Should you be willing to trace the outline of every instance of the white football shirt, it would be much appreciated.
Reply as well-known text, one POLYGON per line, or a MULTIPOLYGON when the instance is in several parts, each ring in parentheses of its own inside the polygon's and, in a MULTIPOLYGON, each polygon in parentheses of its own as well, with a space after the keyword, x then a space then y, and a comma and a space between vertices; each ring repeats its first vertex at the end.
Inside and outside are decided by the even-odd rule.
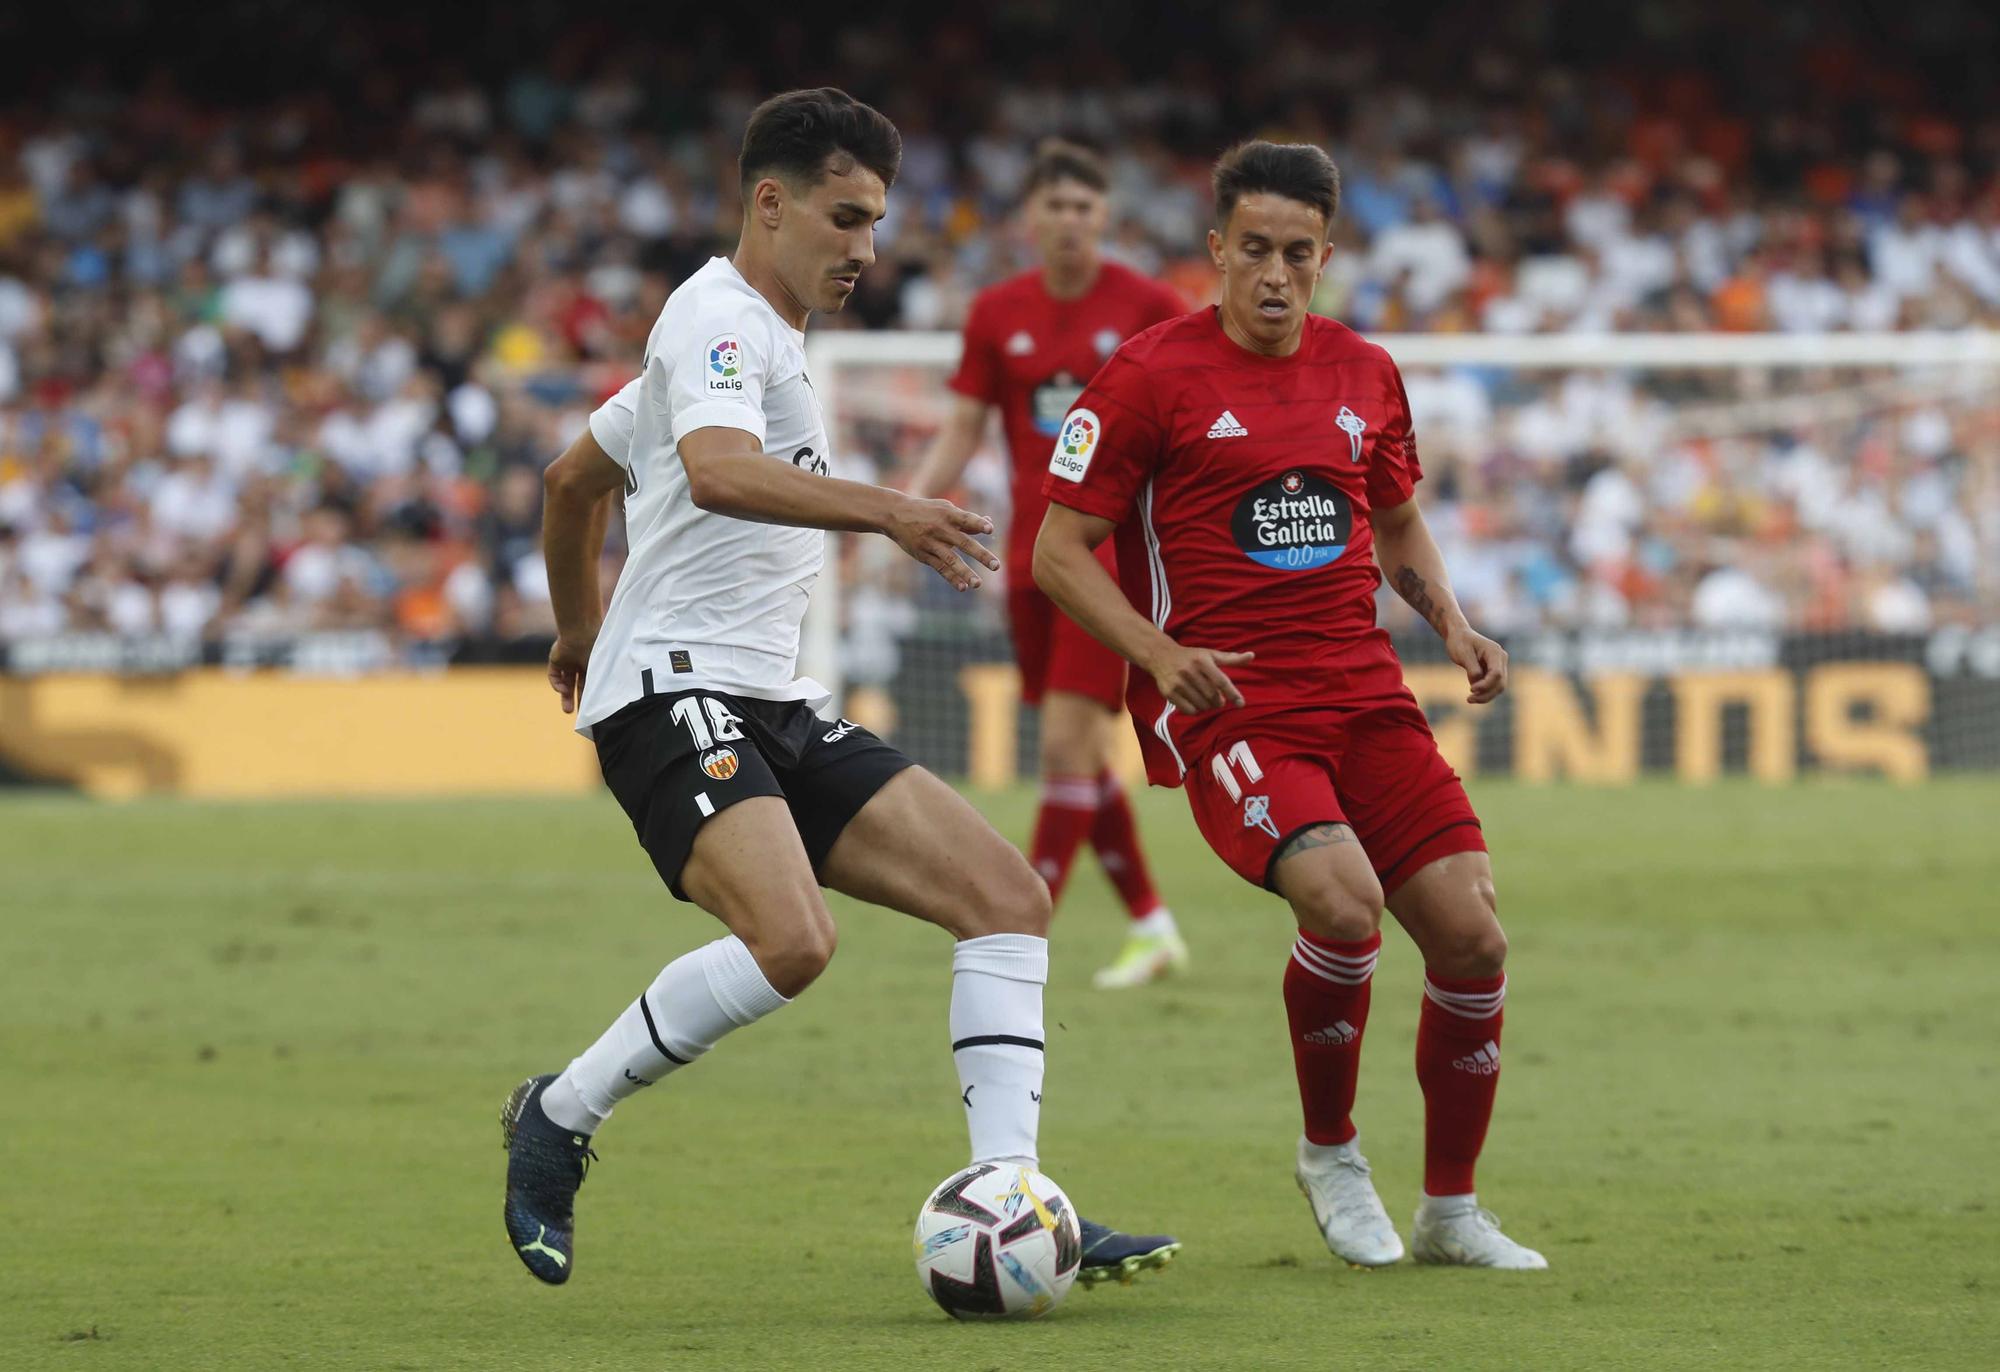
POLYGON ((825 419, 805 373, 804 332, 790 327, 726 258, 717 256, 671 293, 649 337, 642 374, 591 415, 590 428, 601 448, 627 472, 625 509, 629 554, 591 654, 575 727, 582 733, 643 695, 648 671, 656 694, 702 687, 760 699, 805 701, 817 711, 831 700, 827 689, 796 671, 801 621, 823 562, 825 535, 819 530, 751 522, 705 511, 693 504, 677 446, 682 437, 704 427, 747 430, 773 459, 824 474, 828 467, 825 419))

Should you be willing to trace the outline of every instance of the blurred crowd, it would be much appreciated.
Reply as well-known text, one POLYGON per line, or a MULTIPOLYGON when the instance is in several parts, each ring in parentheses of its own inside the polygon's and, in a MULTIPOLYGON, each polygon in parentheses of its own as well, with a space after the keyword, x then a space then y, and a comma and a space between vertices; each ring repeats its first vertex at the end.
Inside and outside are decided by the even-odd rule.
POLYGON ((1901 634, 1995 622, 2000 607, 2000 402, 1989 367, 1919 373, 1890 369, 1659 373, 1639 384, 1614 372, 1571 372, 1524 386, 1522 374, 1416 375, 1409 384, 1425 465, 1437 477, 1424 492, 1427 512, 1468 613, 1490 633, 1507 634, 1544 628, 1830 630, 1854 628, 1901 634))
MULTIPOLYGON (((208 637, 373 629, 406 646, 536 638, 552 629, 538 540, 541 467, 578 432, 590 407, 631 375, 667 292, 737 233, 734 146, 751 105, 782 86, 835 80, 883 107, 903 128, 906 158, 873 266, 848 310, 813 327, 952 329, 979 287, 1026 265, 1012 210, 1035 137, 1059 132, 1103 147, 1113 167, 1114 255, 1209 300, 1207 162, 1250 133, 1324 143, 1344 171, 1338 250, 1315 307, 1367 330, 1485 331, 1990 329, 2000 325, 2000 106, 1968 51, 1991 50, 1995 20, 1977 7, 1916 3, 1906 51, 1811 4, 1631 6, 1632 38, 1603 33, 1600 6, 1533 2, 1437 6, 1425 38, 1252 1, 1120 31, 1068 28, 1059 6, 1004 5, 982 20, 890 5, 871 23, 710 23, 659 42, 589 18, 543 33, 364 23, 306 3, 259 41, 278 80, 214 87, 196 63, 131 58, 45 76, 0 110, 0 643, 84 630, 208 637)), ((1740 401, 1741 379, 1696 382, 1467 373, 1412 379, 1433 510, 1465 596, 1497 630, 1588 624, 1914 627, 1991 613, 2000 517, 1994 414, 1944 385, 1898 395, 1896 376, 1851 379, 1879 402, 1864 414, 1694 433, 1674 417, 1682 406, 1740 401)), ((888 480, 907 452, 860 452, 888 480)))

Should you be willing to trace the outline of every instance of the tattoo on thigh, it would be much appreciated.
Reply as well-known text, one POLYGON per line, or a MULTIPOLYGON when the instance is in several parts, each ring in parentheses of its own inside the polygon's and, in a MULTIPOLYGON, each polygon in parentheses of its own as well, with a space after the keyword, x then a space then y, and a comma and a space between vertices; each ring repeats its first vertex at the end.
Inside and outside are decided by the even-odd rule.
POLYGON ((1297 853, 1316 848, 1359 841, 1351 827, 1343 823, 1321 823, 1310 826, 1291 837, 1281 848, 1277 859, 1281 861, 1297 853))

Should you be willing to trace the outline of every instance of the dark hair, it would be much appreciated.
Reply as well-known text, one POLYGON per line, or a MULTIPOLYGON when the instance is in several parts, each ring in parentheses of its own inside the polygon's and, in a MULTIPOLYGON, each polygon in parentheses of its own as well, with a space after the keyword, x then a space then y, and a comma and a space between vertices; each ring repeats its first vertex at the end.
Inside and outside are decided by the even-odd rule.
POLYGON ((746 129, 739 160, 741 190, 746 196, 761 178, 774 175, 789 183, 811 187, 824 178, 830 157, 844 156, 876 173, 888 187, 895 182, 901 159, 901 137, 892 122, 874 108, 833 87, 789 91, 767 99, 752 112, 746 129))
POLYGON ((1103 159, 1091 148, 1059 138, 1043 139, 1037 146, 1023 186, 1023 195, 1029 195, 1046 186, 1065 180, 1074 181, 1100 192, 1107 190, 1109 180, 1103 159))
POLYGON ((1253 139, 1231 148, 1216 162, 1212 176, 1217 227, 1224 225, 1242 196, 1262 192, 1273 193, 1318 208, 1330 228, 1337 211, 1339 199, 1339 173, 1328 153, 1312 144, 1279 144, 1253 139))

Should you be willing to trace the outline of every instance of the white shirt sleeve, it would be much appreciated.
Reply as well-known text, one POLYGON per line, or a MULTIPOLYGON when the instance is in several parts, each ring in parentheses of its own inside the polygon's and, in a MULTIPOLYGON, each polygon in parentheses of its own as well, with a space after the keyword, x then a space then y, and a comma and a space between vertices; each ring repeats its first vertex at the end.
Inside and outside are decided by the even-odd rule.
POLYGON ((589 418, 589 429, 594 439, 606 454, 621 467, 629 470, 631 463, 631 444, 636 421, 636 413, 643 377, 635 377, 594 411, 589 418))
MULTIPOLYGON (((671 382, 667 391, 671 436, 676 445, 690 432, 709 427, 726 427, 751 432, 760 448, 767 435, 763 398, 773 362, 773 343, 768 326, 745 301, 741 308, 704 313, 692 337, 679 343, 680 355, 673 358, 671 382)), ((662 359, 655 355, 651 366, 664 370, 662 359)))

